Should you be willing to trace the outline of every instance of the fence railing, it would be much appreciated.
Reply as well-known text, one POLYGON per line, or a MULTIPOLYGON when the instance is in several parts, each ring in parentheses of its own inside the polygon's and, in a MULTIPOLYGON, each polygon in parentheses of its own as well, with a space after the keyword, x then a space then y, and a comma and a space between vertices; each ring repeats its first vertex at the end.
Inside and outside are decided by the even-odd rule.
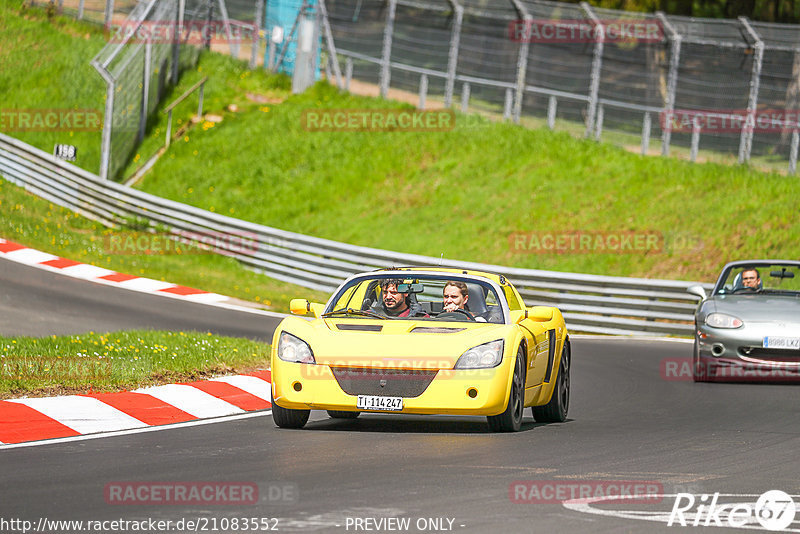
POLYGON ((576 127, 582 123, 585 137, 616 134, 615 142, 626 144, 625 136, 639 136, 642 152, 648 151, 652 136, 660 136, 662 154, 668 155, 672 146, 687 148, 694 162, 701 142, 707 150, 735 154, 741 164, 755 156, 787 159, 789 172, 797 171, 797 137, 800 125, 800 26, 754 22, 743 17, 733 20, 703 19, 592 8, 586 1, 579 4, 541 0, 508 0, 480 3, 463 0, 327 0, 329 19, 337 54, 346 63, 344 88, 354 79, 376 85, 384 98, 392 88, 419 95, 420 104, 436 98, 448 108, 459 98, 462 111, 488 111, 518 122, 527 117, 546 118, 549 128, 556 128, 557 118, 576 127), (641 38, 612 40, 608 33, 614 24, 658 30, 641 38), (544 34, 544 30, 582 26, 592 30, 593 39, 571 39, 571 32, 544 34), (711 125, 708 116, 727 117, 729 126, 711 125), (676 124, 676 117, 689 120, 688 124, 676 124), (781 114, 780 120, 761 121, 781 114))
POLYGON ((330 291, 351 274, 380 267, 416 265, 437 265, 484 270, 504 274, 515 284, 529 304, 546 304, 558 306, 564 314, 568 325, 573 331, 609 334, 691 335, 693 331, 693 313, 697 299, 685 291, 693 282, 616 277, 525 269, 434 258, 352 245, 277 229, 236 219, 151 195, 99 177, 18 140, 0 134, 0 175, 34 194, 110 226, 126 224, 132 217, 149 222, 160 229, 166 228, 177 237, 196 239, 200 236, 231 236, 237 239, 216 239, 218 251, 236 258, 245 265, 276 279, 323 291, 330 291), (240 247, 242 237, 250 243, 240 247))

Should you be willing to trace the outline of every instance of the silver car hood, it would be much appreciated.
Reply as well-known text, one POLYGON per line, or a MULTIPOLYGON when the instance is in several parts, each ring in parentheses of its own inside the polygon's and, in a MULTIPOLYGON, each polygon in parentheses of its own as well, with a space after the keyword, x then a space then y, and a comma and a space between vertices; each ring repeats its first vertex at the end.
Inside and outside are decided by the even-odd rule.
POLYGON ((746 322, 775 322, 796 323, 800 326, 800 298, 792 296, 764 295, 717 295, 708 299, 715 309, 709 310, 728 314, 738 317, 746 322))

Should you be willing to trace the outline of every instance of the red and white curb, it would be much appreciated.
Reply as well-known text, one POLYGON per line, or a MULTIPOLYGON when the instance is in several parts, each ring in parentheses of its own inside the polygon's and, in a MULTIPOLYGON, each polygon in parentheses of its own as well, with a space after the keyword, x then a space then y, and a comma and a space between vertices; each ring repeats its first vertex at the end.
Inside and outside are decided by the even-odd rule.
POLYGON ((172 384, 139 389, 132 391, 51 397, 15 399, 0 401, 0 449, 2 445, 136 429, 241 414, 270 408, 271 371, 259 371, 245 375, 225 376, 208 380, 181 384, 172 384))
POLYGON ((30 248, 20 244, 0 238, 0 257, 20 263, 56 272, 73 277, 142 292, 153 293, 207 303, 226 301, 228 297, 172 283, 120 273, 107 269, 71 260, 30 248))

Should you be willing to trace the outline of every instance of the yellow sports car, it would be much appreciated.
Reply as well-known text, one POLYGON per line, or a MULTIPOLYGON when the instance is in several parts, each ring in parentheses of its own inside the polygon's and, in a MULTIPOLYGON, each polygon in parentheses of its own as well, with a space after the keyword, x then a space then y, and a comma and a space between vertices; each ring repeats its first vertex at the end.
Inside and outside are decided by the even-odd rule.
POLYGON ((326 410, 331 418, 353 419, 363 412, 477 415, 486 417, 492 431, 519 431, 525 407, 531 406, 535 421, 557 422, 566 421, 570 389, 570 344, 563 316, 557 308, 540 306, 526 308, 518 291, 504 276, 469 270, 423 267, 409 267, 355 274, 344 282, 325 305, 294 298, 290 305, 293 315, 313 314, 313 319, 286 317, 275 331, 271 352, 273 420, 278 427, 301 428, 307 423, 311 409, 326 410))

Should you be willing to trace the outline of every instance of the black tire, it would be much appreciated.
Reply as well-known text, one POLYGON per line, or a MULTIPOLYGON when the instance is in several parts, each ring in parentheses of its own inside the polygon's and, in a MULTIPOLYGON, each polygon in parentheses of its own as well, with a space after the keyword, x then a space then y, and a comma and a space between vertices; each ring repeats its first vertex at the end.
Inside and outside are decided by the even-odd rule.
POLYGON ((568 340, 566 340, 563 348, 554 390, 550 401, 545 405, 532 407, 532 413, 536 422, 566 422, 569 405, 570 388, 571 348, 568 340))
POLYGON ((699 347, 697 337, 695 337, 693 351, 692 374, 694 382, 710 382, 711 380, 707 366, 701 363, 699 352, 699 347))
POLYGON ((298 429, 304 427, 308 420, 310 415, 310 410, 303 410, 283 408, 276 404, 273 398, 272 403, 272 414, 275 425, 281 428, 293 428, 298 429))
POLYGON ((327 413, 330 418, 337 419, 354 419, 358 418, 361 412, 355 411, 346 411, 332 410, 328 410, 327 413))
POLYGON ((495 416, 486 416, 490 430, 494 432, 515 432, 520 430, 524 411, 525 361, 522 347, 519 347, 517 354, 513 377, 506 409, 503 413, 495 416))

